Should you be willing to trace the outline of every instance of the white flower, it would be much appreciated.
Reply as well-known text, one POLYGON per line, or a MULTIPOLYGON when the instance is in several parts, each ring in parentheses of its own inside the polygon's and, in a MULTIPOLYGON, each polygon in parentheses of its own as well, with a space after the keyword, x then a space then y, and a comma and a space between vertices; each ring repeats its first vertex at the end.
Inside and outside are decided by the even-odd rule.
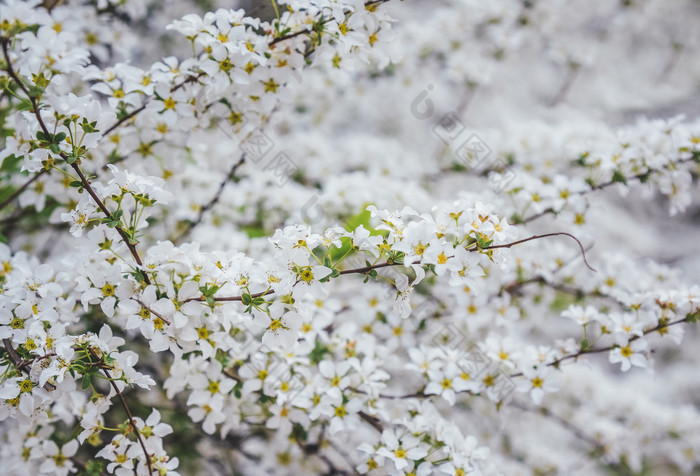
POLYGON ((558 384, 553 380, 551 368, 544 366, 536 368, 529 366, 522 369, 524 379, 518 381, 517 390, 523 392, 529 392, 534 403, 538 405, 540 404, 545 393, 554 392, 558 390, 558 384))
POLYGON ((265 330, 262 340, 263 344, 272 349, 279 348, 288 349, 296 342, 299 337, 299 331, 303 323, 303 317, 294 311, 286 311, 281 303, 277 302, 269 307, 268 313, 256 310, 254 312, 254 325, 265 330))
POLYGON ((427 455, 427 448, 421 443, 419 438, 411 435, 403 436, 400 440, 394 431, 390 430, 384 430, 381 439, 383 446, 377 450, 377 454, 393 461, 396 469, 400 471, 412 464, 413 461, 421 459, 427 455))
POLYGON ((621 370, 625 372, 630 369, 632 365, 638 366, 643 368, 647 368, 647 358, 645 353, 648 349, 648 343, 642 339, 638 339, 630 342, 623 339, 618 341, 618 345, 610 351, 609 357, 610 363, 621 363, 621 370))
POLYGON ((65 476, 72 472, 75 466, 71 459, 76 454, 79 447, 78 441, 74 439, 66 443, 60 448, 53 441, 49 440, 43 442, 42 447, 44 454, 47 458, 42 464, 39 469, 41 473, 49 473, 61 476, 65 476))

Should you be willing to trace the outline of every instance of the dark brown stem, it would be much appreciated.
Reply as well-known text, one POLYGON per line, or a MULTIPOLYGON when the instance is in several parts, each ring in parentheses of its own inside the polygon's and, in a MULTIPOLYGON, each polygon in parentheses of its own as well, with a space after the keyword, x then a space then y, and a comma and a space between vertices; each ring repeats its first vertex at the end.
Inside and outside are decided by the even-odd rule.
MULTIPOLYGON (((557 366, 566 360, 575 359, 584 355, 600 353, 612 350, 619 345, 615 344, 607 347, 586 349, 556 359, 544 366, 557 366)), ((643 331, 643 336, 684 322, 690 322, 690 316, 686 316, 685 318, 667 323, 663 323, 643 331)), ((415 393, 400 395, 393 395, 379 394, 378 397, 384 399, 428 398, 435 395, 428 395, 420 391, 415 393)), ((351 387, 349 389, 359 394, 368 395, 367 392, 351 387)), ((522 376, 523 372, 518 372, 509 375, 510 379, 522 376)), ((641 336, 633 336, 628 340, 631 342, 638 340, 641 336)), ((457 393, 464 394, 472 394, 472 391, 468 390, 457 393)))
POLYGON ((150 308, 141 301, 137 299, 136 300, 143 308, 147 310, 158 318, 164 322, 169 325, 171 324, 168 319, 167 319, 161 314, 157 312, 150 308))
MULTIPOLYGON (((10 359, 16 368, 21 371, 29 375, 30 369, 30 362, 22 359, 13 347, 10 339, 3 339, 3 343, 6 351, 10 359)), ((46 382, 43 387, 45 390, 50 391, 55 390, 56 387, 52 384, 48 382, 46 382)))
MULTIPOLYGON (((33 112, 43 132, 50 137, 50 133, 42 118, 41 113, 35 99, 29 92, 23 84, 21 80, 14 70, 11 63, 6 39, 0 40, 7 65, 7 71, 10 76, 19 86, 27 96, 33 107, 33 112)), ((111 214, 105 205, 98 197, 76 161, 70 165, 79 177, 83 187, 88 193, 100 209, 108 218, 111 214)), ((114 227, 128 248, 135 260, 138 266, 142 267, 142 262, 134 244, 131 242, 126 233, 121 227, 114 227)), ((144 283, 151 284, 148 276, 143 271, 144 283)), ((59 154, 68 164, 68 157, 63 151, 59 154)))
MULTIPOLYGON (((594 185, 590 185, 590 188, 576 193, 579 195, 584 195, 597 190, 601 190, 620 182, 617 180, 609 180, 609 181, 594 185)), ((554 214, 558 213, 552 208, 548 208, 543 211, 530 216, 518 222, 523 224, 528 223, 549 214, 554 214)), ((646 171, 629 177, 625 177, 625 180, 646 180, 650 175, 661 172, 661 169, 651 169, 651 168, 646 171)), ((673 164, 677 165, 689 162, 695 160, 694 156, 691 157, 674 161, 673 164)))
POLYGON ((42 175, 47 171, 47 169, 43 169, 32 177, 19 188, 9 197, 3 201, 0 205, 0 210, 1 210, 11 203, 20 195, 35 181, 42 175))
POLYGON ((101 369, 109 381, 112 387, 116 393, 128 417, 129 422, 135 433, 145 456, 149 474, 153 473, 152 463, 151 458, 146 448, 141 434, 136 425, 127 403, 119 389, 109 373, 107 369, 101 369))
POLYGON ((473 248, 466 249, 468 251, 472 251, 493 249, 504 248, 510 248, 515 245, 542 238, 561 235, 567 236, 575 240, 580 248, 584 263, 585 263, 588 268, 595 272, 596 270, 590 266, 586 258, 585 250, 580 241, 573 235, 569 233, 565 232, 556 232, 554 233, 549 233, 540 235, 536 235, 510 243, 501 245, 495 245, 484 247, 478 247, 478 245, 473 248))
MULTIPOLYGON (((584 261, 591 270, 595 271, 588 263, 585 256, 585 251, 579 240, 569 233, 563 232, 552 233, 540 235, 536 235, 511 243, 500 245, 495 245, 487 247, 481 247, 475 246, 471 248, 467 248, 467 251, 474 252, 485 250, 501 248, 508 248, 521 243, 551 236, 561 235, 565 235, 574 239, 580 246, 584 261)), ((402 263, 387 262, 348 270, 339 271, 339 275, 356 274, 367 274, 374 270, 388 267, 405 265, 402 263)), ((243 296, 233 296, 231 297, 222 297, 214 298, 214 302, 227 302, 242 301, 243 296)), ((249 296, 253 298, 274 294, 274 290, 263 291, 249 296)), ((185 302, 196 301, 203 302, 207 300, 204 296, 186 299, 185 302)), ((411 264, 421 264, 420 261, 416 261, 411 264)))
MULTIPOLYGON (((584 355, 600 353, 609 351, 620 345, 614 344, 606 347, 582 349, 575 353, 566 355, 562 357, 555 359, 551 362, 547 363, 546 366, 551 366, 558 367, 562 362, 573 359, 576 359, 584 355)), ((687 315, 686 317, 675 321, 658 324, 657 326, 644 330, 642 335, 646 335, 678 324, 691 321, 687 315)), ((628 342, 632 342, 641 338, 641 336, 636 335, 629 338, 628 342)), ((518 372, 510 375, 511 378, 522 376, 522 372, 518 372)))
MULTIPOLYGON (((113 131, 124 123, 128 121, 144 110, 145 110, 147 106, 147 101, 142 106, 132 111, 128 114, 120 119, 102 133, 105 138, 113 131)), ((179 84, 171 88, 170 91, 172 93, 178 90, 187 84, 196 81, 206 73, 201 72, 194 76, 189 77, 179 84)))
POLYGON ((377 430, 380 434, 383 432, 384 428, 380 420, 377 418, 368 414, 361 410, 358 414, 360 418, 368 423, 377 430))

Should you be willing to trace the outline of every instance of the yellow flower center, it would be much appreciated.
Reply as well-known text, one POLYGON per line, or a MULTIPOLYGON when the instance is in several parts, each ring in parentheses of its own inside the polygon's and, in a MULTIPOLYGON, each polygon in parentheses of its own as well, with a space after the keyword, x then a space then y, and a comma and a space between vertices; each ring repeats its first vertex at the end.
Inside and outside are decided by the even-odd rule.
POLYGON ((33 387, 32 381, 28 379, 24 379, 20 384, 20 390, 25 393, 30 392, 32 392, 31 391, 33 387))
POLYGON ((279 84, 274 81, 274 79, 270 79, 262 84, 265 86, 265 92, 269 92, 276 93, 278 86, 279 88, 279 84))
POLYGON ((225 71, 223 72, 228 72, 234 67, 228 58, 224 58, 219 64, 220 70, 225 71))
POLYGON ((109 297, 114 295, 114 293, 115 289, 113 285, 109 283, 106 283, 101 289, 102 292, 105 297, 109 297))
POLYGON ((164 105, 165 109, 174 109, 176 105, 176 101, 173 100, 172 97, 168 97, 164 102, 164 105))
POLYGON ((301 272, 301 279, 307 283, 310 283, 313 279, 314 278, 313 273, 308 267, 301 272))

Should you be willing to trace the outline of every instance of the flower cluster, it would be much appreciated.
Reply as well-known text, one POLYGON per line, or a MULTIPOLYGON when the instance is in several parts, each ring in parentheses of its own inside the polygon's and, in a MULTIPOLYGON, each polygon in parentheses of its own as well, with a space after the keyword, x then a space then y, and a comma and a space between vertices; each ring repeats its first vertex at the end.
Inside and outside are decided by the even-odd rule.
POLYGON ((694 326, 700 317, 700 291, 691 259, 698 246, 682 216, 696 204, 700 123, 662 108, 695 91, 700 69, 678 60, 699 38, 687 19, 692 1, 635 3, 577 2, 448 1, 422 5, 385 0, 274 0, 265 5, 216 8, 220 2, 177 2, 0 0, 0 459, 7 474, 325 474, 432 475, 692 473, 700 464, 700 415, 696 400, 694 326), (626 63, 639 50, 646 61, 614 73, 600 65, 626 63), (675 118, 627 120, 640 104, 648 104, 647 115, 675 118), (650 69, 662 71, 658 79, 629 88, 629 77, 648 78, 650 69), (521 73, 540 60, 536 82, 521 73), (635 203, 664 203, 664 213, 649 205, 638 211, 635 203), (669 385, 650 384, 651 371, 669 385), (669 82, 679 69, 688 81, 669 82))

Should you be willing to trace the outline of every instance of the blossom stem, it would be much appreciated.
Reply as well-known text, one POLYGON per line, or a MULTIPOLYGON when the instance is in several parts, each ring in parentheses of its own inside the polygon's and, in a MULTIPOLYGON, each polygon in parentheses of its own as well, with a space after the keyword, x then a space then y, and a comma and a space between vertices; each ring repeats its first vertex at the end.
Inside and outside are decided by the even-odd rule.
POLYGON ((102 368, 102 370, 116 393, 128 417, 129 422, 135 433, 145 456, 149 474, 153 473, 151 458, 146 448, 141 434, 136 425, 127 403, 119 389, 107 369, 102 368))
MULTIPOLYGON (((22 359, 13 347, 10 339, 3 339, 3 343, 6 351, 10 359, 17 369, 24 372, 28 375, 31 373, 29 368, 30 362, 22 359)), ((56 387, 52 384, 48 382, 46 382, 43 387, 45 390, 50 391, 55 390, 56 387)))
MULTIPOLYGON (((30 94, 19 77, 14 70, 9 55, 7 39, 0 39, 7 66, 7 71, 10 76, 19 86, 27 96, 32 105, 33 112, 43 132, 49 136, 51 135, 43 119, 35 97, 30 94)), ((100 210, 108 217, 112 215, 94 191, 89 182, 78 165, 77 160, 70 164, 70 165, 77 174, 84 188, 95 202, 100 210)), ((142 262, 134 244, 121 227, 115 227, 115 229, 129 249, 136 262, 139 266, 143 266, 142 262)), ((59 155, 68 163, 68 157, 62 150, 59 155)), ((150 284, 149 278, 144 271, 143 278, 145 283, 150 284)))

